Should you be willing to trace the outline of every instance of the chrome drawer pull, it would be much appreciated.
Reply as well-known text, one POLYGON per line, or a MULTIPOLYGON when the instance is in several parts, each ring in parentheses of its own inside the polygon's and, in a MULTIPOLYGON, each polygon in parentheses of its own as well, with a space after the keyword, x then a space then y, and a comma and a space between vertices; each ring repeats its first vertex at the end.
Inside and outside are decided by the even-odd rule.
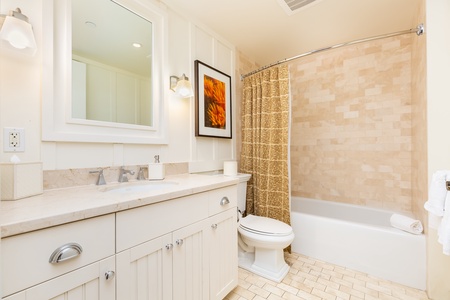
POLYGON ((223 197, 220 202, 221 207, 222 206, 226 205, 230 203, 229 199, 227 197, 223 197))
POLYGON ((179 246, 183 245, 183 239, 177 239, 176 242, 177 245, 179 246))
POLYGON ((173 248, 173 244, 169 243, 171 244, 168 244, 164 247, 168 250, 171 250, 173 248))
POLYGON ((49 263, 55 264, 58 263, 74 258, 78 256, 82 253, 83 249, 82 249, 81 245, 80 245, 76 243, 68 243, 57 248, 51 255, 49 259, 49 263))
POLYGON ((211 227, 213 229, 217 229, 218 225, 219 224, 212 224, 211 227))
POLYGON ((110 280, 114 278, 115 274, 115 272, 113 271, 107 271, 105 274, 105 278, 106 280, 110 280))

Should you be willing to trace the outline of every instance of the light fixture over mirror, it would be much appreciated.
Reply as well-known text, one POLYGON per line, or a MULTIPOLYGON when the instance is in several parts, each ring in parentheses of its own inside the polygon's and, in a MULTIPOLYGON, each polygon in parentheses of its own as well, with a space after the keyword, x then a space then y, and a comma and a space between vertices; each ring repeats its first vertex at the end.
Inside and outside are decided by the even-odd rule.
POLYGON ((180 97, 185 98, 192 97, 193 95, 193 90, 190 82, 188 77, 184 74, 181 77, 173 76, 170 77, 170 89, 179 95, 180 97))
POLYGON ((34 54, 36 50, 36 43, 34 35, 31 24, 28 21, 28 17, 21 13, 20 7, 14 10, 10 10, 8 15, 0 15, 0 39, 6 41, 10 45, 16 49, 22 50, 30 54, 34 54))

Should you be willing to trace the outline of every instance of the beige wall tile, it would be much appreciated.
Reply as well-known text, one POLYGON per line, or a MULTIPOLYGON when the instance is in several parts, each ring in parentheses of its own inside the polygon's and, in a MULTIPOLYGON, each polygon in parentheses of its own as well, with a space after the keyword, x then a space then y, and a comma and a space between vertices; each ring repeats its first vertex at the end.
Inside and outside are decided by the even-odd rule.
POLYGON ((298 196, 391 209, 397 211, 412 211, 411 190, 412 155, 412 111, 411 88, 412 84, 411 49, 412 35, 403 35, 337 49, 321 54, 313 55, 291 63, 292 119, 291 157, 292 173, 292 195, 298 196))

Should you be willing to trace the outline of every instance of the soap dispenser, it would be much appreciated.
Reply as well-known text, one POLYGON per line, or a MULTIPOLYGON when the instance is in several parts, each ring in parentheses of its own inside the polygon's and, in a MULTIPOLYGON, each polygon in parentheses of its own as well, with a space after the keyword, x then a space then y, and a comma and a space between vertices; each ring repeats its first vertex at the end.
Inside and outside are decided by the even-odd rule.
POLYGON ((165 178, 165 171, 164 164, 161 163, 159 157, 159 155, 155 155, 154 158, 154 163, 149 163, 148 168, 148 179, 151 180, 161 180, 165 178))

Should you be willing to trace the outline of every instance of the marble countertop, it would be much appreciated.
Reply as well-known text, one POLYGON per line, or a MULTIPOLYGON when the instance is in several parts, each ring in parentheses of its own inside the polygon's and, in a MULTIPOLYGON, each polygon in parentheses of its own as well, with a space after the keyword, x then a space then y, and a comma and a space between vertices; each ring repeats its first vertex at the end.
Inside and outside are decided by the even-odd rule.
POLYGON ((117 183, 100 186, 95 185, 51 190, 46 190, 43 194, 14 201, 1 201, 0 218, 1 238, 76 221, 146 205, 168 200, 227 186, 237 184, 239 179, 220 175, 215 176, 192 174, 168 176, 163 181, 137 181, 125 183, 117 183), (159 189, 141 190, 137 189, 132 192, 121 192, 118 188, 131 186, 164 183, 164 187, 159 189))

